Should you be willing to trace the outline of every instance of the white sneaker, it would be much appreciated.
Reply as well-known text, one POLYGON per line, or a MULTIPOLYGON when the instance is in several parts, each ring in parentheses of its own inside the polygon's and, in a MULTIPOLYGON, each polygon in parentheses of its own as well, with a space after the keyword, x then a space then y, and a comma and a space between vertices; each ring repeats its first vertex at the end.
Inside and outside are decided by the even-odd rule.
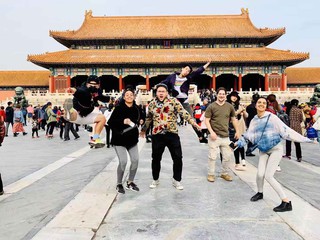
POLYGON ((278 165, 277 169, 275 170, 279 172, 281 171, 281 170, 280 166, 278 165))
POLYGON ((159 180, 153 180, 151 184, 148 186, 152 189, 156 188, 159 184, 159 180))
POLYGON ((246 166, 246 162, 243 158, 243 160, 241 160, 242 166, 246 166))
POLYGON ((245 171, 245 168, 242 168, 244 167, 239 164, 236 164, 235 166, 235 170, 240 171, 245 171))
POLYGON ((178 190, 183 190, 184 189, 181 183, 182 182, 176 181, 174 178, 172 181, 173 186, 178 190))

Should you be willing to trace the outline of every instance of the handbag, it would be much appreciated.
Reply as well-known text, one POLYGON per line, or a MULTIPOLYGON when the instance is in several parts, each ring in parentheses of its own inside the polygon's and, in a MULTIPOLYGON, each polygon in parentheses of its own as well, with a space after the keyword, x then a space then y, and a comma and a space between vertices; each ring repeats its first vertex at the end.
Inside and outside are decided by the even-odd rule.
POLYGON ((259 141, 261 140, 265 130, 271 114, 270 113, 268 117, 265 125, 261 135, 258 141, 256 141, 258 142, 254 144, 248 148, 246 153, 249 154, 253 152, 258 146, 259 141))
POLYGON ((311 127, 310 126, 307 130, 307 137, 310 138, 317 138, 318 137, 317 130, 315 128, 311 127))

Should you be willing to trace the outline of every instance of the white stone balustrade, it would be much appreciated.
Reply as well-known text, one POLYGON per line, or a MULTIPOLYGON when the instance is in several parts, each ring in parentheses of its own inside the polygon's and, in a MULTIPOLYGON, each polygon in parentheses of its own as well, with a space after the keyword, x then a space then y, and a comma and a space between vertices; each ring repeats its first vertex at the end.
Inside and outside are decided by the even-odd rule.
POLYGON ((281 90, 275 91, 251 91, 253 90, 247 91, 241 91, 240 90, 239 95, 241 98, 241 103, 245 104, 247 105, 251 103, 252 95, 257 92, 260 96, 264 96, 266 97, 270 94, 275 94, 277 99, 278 103, 283 104, 287 101, 292 101, 290 100, 295 99, 299 100, 299 103, 302 103, 309 102, 311 97, 312 97, 314 90, 315 89, 304 88, 306 89, 301 89, 297 88, 299 89, 293 91, 293 90, 288 89, 285 91, 279 91, 281 90))
MULTIPOLYGON (((62 106, 66 98, 72 98, 72 93, 65 92, 61 92, 49 93, 49 91, 41 91, 37 90, 39 91, 25 91, 25 96, 28 101, 28 103, 33 105, 34 106, 39 104, 42 105, 46 104, 48 102, 52 102, 53 106, 62 106)), ((114 98, 117 99, 121 94, 121 93, 113 91, 111 92, 105 93, 104 91, 104 94, 114 98)), ((13 97, 11 98, 7 98, 7 99, 0 102, 0 105, 6 106, 8 101, 13 101, 13 97)))
MULTIPOLYGON (((241 98, 241 103, 245 104, 247 105, 251 103, 251 98, 254 93, 258 93, 259 95, 266 96, 272 93, 276 95, 278 102, 282 104, 287 101, 291 101, 293 98, 298 99, 300 103, 309 102, 309 101, 313 94, 314 90, 309 88, 302 89, 298 89, 294 90, 289 89, 285 91, 261 91, 261 89, 258 91, 252 91, 250 88, 250 91, 238 91, 241 98)), ((30 104, 35 105, 43 105, 50 101, 55 106, 62 106, 65 99, 72 97, 72 94, 67 92, 61 93, 63 92, 50 93, 47 91, 41 91, 26 91, 25 94, 26 98, 30 104)), ((148 91, 138 91, 136 98, 136 103, 144 105, 153 98, 153 94, 152 90, 148 91)), ((190 104, 195 104, 200 102, 199 94, 196 94, 196 88, 193 92, 189 92, 189 100, 190 104)), ((104 94, 116 99, 120 97, 122 93, 120 92, 113 91, 111 92, 104 92, 104 94)), ((13 98, 8 98, 0 102, 0 106, 1 105, 5 107, 8 101, 13 101, 13 98)))

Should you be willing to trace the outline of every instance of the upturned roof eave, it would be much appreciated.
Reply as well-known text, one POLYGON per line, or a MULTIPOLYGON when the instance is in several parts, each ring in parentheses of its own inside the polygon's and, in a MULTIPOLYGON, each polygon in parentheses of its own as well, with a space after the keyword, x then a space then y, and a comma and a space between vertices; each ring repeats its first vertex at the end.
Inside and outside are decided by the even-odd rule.
POLYGON ((213 63, 235 64, 236 63, 242 64, 263 63, 286 63, 287 66, 295 64, 305 60, 310 57, 309 53, 300 53, 287 50, 280 50, 263 47, 264 48, 246 48, 224 49, 215 48, 201 49, 184 49, 184 54, 181 56, 181 50, 177 49, 146 49, 142 50, 134 49, 125 49, 121 50, 117 49, 109 50, 72 50, 70 49, 56 52, 33 55, 28 55, 28 61, 49 65, 56 64, 63 65, 114 65, 125 64, 129 65, 138 64, 142 65, 167 64, 174 64, 187 61, 196 63, 207 61, 207 59, 211 59, 213 63))
MULTIPOLYGON (((89 38, 81 39, 71 38, 53 37, 56 41, 68 48, 71 48, 72 45, 79 45, 78 42, 93 41, 97 42, 110 41, 124 41, 128 40, 135 41, 140 41, 144 40, 145 41, 168 40, 169 38, 137 38, 133 39, 115 38, 89 38)), ((229 42, 237 42, 236 39, 237 39, 241 40, 239 41, 248 40, 248 44, 252 44, 252 42, 257 43, 264 43, 265 46, 267 46, 274 42, 279 38, 283 35, 282 34, 280 35, 275 35, 260 37, 252 37, 248 36, 234 37, 226 36, 207 38, 190 37, 187 39, 191 40, 216 39, 216 41, 218 41, 225 40, 229 42)), ((172 40, 185 40, 185 38, 170 38, 171 41, 172 40)))
MULTIPOLYGON (((165 62, 167 63, 159 62, 153 62, 153 63, 142 61, 144 62, 120 62, 116 63, 108 62, 109 63, 103 62, 80 63, 76 62, 47 62, 28 60, 31 62, 39 66, 44 68, 49 69, 54 66, 64 66, 62 65, 69 66, 112 66, 116 65, 120 66, 129 65, 127 66, 134 65, 140 65, 144 67, 146 66, 169 65, 175 65, 182 64, 179 62, 165 62)), ((299 59, 286 60, 270 61, 244 61, 246 60, 240 61, 212 61, 211 66, 217 65, 221 65, 222 64, 227 66, 230 65, 280 65, 291 66, 302 62, 308 59, 306 58, 303 58, 299 59)), ((207 60, 205 59, 197 61, 190 61, 190 64, 194 64, 203 63, 207 60)))
POLYGON ((173 36, 155 37, 123 37, 125 36, 117 37, 109 37, 111 38, 94 36, 90 37, 66 36, 52 35, 50 36, 52 37, 59 42, 62 41, 79 41, 106 40, 158 40, 158 39, 162 40, 166 40, 193 39, 197 39, 201 40, 206 39, 264 39, 275 38, 275 40, 282 36, 284 34, 271 34, 269 35, 265 35, 261 36, 257 35, 248 35, 236 36, 238 35, 230 36, 223 35, 211 36, 204 36, 202 37, 189 35, 187 36, 171 37, 173 36))

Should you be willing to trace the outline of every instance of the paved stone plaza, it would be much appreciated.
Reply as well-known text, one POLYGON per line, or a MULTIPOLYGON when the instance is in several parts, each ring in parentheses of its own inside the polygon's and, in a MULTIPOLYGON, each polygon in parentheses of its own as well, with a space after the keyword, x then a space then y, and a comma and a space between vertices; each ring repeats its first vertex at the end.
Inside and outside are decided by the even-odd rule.
MULTIPOLYGON (((183 146, 184 163, 182 183, 185 189, 179 192, 171 185, 172 171, 172 161, 167 150, 163 156, 159 187, 152 190, 148 188, 152 180, 151 173, 151 144, 142 139, 139 144, 140 154, 140 161, 135 183, 141 188, 139 193, 127 191, 125 195, 120 195, 115 191, 117 159, 113 148, 91 149, 87 146, 88 134, 80 128, 80 140, 64 142, 58 137, 58 131, 54 132, 56 137, 51 140, 46 139, 42 130, 39 139, 32 139, 29 125, 29 135, 15 138, 10 134, 0 148, 0 168, 5 187, 5 195, 0 196, 0 240, 32 239, 37 240, 65 240, 82 240, 128 239, 132 240, 157 239, 285 239, 320 239, 320 146, 316 144, 302 144, 303 161, 299 164, 294 156, 292 160, 283 159, 280 164, 283 171, 276 173, 276 177, 284 187, 293 205, 293 212, 276 213, 271 210, 281 202, 273 190, 266 182, 264 193, 264 201, 250 202, 250 198, 256 191, 255 177, 258 157, 247 158, 246 172, 234 172, 234 162, 230 160, 230 167, 234 180, 228 183, 219 177, 213 184, 206 181, 208 145, 198 143, 196 136, 190 126, 179 128, 180 135, 183 146)), ((216 169, 220 170, 220 163, 216 169)))

